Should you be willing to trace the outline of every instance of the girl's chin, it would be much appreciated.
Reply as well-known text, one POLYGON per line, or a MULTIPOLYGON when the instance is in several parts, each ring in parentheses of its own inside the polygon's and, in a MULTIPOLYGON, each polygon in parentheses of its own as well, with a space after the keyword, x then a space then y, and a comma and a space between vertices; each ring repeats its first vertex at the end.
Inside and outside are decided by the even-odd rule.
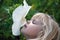
POLYGON ((29 39, 34 39, 38 37, 36 36, 32 36, 28 34, 24 34, 25 37, 29 39))
POLYGON ((37 37, 36 35, 31 35, 28 33, 24 31, 26 30, 23 30, 22 33, 25 37, 29 39, 33 39, 37 37))

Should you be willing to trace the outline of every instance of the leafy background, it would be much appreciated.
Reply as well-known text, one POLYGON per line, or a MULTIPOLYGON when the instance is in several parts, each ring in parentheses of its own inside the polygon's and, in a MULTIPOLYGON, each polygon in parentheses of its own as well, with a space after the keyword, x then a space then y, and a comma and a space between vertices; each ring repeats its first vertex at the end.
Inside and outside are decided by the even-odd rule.
MULTIPOLYGON (((15 40, 13 35, 12 34, 11 28, 12 26, 13 21, 12 20, 12 13, 14 9, 22 4, 23 4, 23 0, 0 0, 0 40, 15 40)), ((32 5, 32 7, 26 17, 27 21, 28 20, 37 12, 41 12, 46 13, 53 17, 53 18, 60 26, 60 0, 26 0, 29 5, 32 5)), ((21 39, 19 40, 25 40, 25 36, 24 38, 22 34, 20 36, 21 39)))

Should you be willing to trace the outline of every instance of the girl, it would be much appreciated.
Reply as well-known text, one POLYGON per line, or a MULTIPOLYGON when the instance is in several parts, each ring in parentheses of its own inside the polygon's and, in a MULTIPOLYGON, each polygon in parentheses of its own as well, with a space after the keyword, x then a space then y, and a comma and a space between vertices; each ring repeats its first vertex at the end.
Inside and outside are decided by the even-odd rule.
POLYGON ((49 15, 42 13, 38 13, 34 15, 31 19, 31 20, 26 22, 26 23, 21 30, 22 34, 26 37, 26 40, 60 40, 59 37, 60 39, 59 35, 60 36, 59 30, 60 30, 58 25, 49 15))

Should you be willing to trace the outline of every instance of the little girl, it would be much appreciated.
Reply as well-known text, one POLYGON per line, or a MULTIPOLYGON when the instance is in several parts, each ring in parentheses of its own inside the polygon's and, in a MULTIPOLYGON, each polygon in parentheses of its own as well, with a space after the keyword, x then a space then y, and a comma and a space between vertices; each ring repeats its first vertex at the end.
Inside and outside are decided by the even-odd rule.
POLYGON ((26 23, 21 30, 22 34, 26 37, 26 40, 60 40, 59 37, 60 39, 59 35, 60 36, 59 30, 60 31, 58 24, 48 15, 43 13, 37 13, 31 18, 32 19, 26 22, 26 23))

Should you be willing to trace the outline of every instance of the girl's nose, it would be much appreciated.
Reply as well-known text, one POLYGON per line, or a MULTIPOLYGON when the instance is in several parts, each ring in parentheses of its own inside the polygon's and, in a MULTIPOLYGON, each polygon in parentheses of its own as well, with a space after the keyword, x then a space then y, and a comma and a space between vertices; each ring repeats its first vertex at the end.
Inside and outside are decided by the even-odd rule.
POLYGON ((32 21, 27 21, 25 25, 23 26, 26 27, 31 23, 31 22, 32 21))

